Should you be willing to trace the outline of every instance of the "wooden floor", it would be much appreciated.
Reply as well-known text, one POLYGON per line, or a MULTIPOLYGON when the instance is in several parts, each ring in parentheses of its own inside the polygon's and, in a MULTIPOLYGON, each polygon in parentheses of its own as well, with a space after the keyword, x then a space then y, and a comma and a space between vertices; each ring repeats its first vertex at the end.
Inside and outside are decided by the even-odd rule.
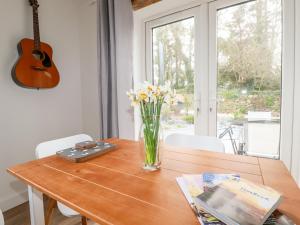
MULTIPOLYGON (((21 205, 7 211, 4 214, 5 225, 30 225, 30 221, 29 206, 28 202, 21 205)), ((74 217, 70 218, 64 216, 59 212, 57 208, 56 207, 54 214, 51 225, 81 225, 81 217, 79 216, 74 217)), ((90 221, 87 223, 90 225, 97 225, 97 224, 90 221)))

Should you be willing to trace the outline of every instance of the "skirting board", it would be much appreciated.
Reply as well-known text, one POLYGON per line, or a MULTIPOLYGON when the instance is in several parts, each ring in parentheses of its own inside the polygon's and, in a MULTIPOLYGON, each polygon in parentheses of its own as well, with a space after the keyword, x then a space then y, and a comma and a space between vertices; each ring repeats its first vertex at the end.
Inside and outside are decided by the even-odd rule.
POLYGON ((23 191, 22 192, 11 195, 1 198, 0 199, 0 207, 3 212, 15 207, 27 201, 28 201, 28 194, 27 189, 23 191))

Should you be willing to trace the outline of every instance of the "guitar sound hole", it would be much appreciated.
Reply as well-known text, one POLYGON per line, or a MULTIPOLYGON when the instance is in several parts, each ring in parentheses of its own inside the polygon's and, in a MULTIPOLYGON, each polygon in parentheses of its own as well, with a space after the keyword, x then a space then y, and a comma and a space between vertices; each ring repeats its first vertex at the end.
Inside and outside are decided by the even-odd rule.
POLYGON ((37 60, 42 61, 43 66, 47 67, 51 67, 52 66, 50 57, 48 55, 46 52, 42 52, 38 50, 33 50, 32 55, 33 53, 34 58, 37 60))
POLYGON ((37 50, 33 50, 32 53, 32 54, 36 60, 40 60, 40 61, 44 59, 44 55, 41 51, 37 50))
POLYGON ((46 67, 51 67, 52 65, 51 60, 47 53, 45 51, 43 55, 44 55, 44 60, 43 58, 42 64, 46 67))

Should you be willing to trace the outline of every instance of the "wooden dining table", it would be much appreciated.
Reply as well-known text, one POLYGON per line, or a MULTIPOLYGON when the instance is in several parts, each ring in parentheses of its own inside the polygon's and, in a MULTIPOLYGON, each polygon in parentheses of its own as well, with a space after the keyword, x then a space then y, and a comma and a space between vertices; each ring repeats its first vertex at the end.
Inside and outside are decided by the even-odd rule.
POLYGON ((149 172, 142 170, 142 159, 139 142, 119 139, 108 139, 107 142, 116 144, 116 149, 106 154, 82 163, 73 163, 54 155, 43 159, 35 160, 11 167, 7 171, 28 185, 31 216, 31 225, 44 225, 43 195, 60 202, 95 222, 104 225, 199 225, 198 221, 176 182, 176 177, 186 174, 197 174, 205 172, 228 173, 237 173, 242 177, 254 182, 272 187, 283 195, 283 200, 279 207, 280 211, 292 219, 296 224, 300 224, 300 190, 282 161, 255 157, 234 155, 201 150, 173 147, 165 145, 161 146, 162 154, 162 163, 160 171, 149 172))

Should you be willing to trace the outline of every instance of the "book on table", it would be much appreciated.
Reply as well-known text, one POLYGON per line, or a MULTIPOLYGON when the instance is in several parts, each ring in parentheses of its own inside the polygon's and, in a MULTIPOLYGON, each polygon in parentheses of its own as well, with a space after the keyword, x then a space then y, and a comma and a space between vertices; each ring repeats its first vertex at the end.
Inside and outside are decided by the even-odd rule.
POLYGON ((279 224, 271 222, 273 221, 271 214, 278 206, 281 200, 281 195, 274 190, 268 187, 256 184, 240 178, 239 175, 233 174, 221 174, 206 173, 198 175, 184 175, 176 180, 197 216, 200 223, 204 225, 219 224, 244 225, 279 224))

